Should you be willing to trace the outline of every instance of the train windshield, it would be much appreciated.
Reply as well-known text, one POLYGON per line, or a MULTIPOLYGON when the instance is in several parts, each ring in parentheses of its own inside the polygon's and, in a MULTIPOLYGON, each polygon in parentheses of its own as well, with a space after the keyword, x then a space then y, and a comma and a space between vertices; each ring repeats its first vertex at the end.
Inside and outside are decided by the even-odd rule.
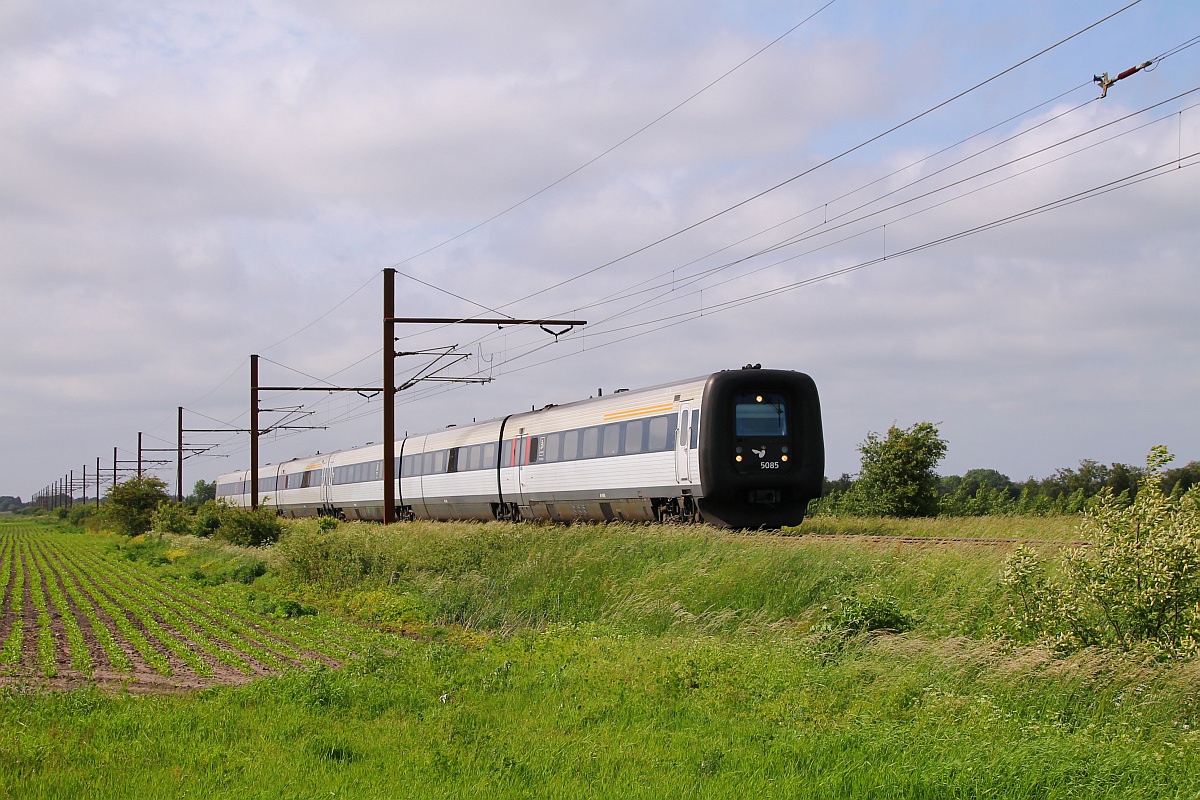
POLYGON ((738 393, 735 398, 735 413, 736 435, 742 437, 787 436, 786 417, 786 407, 784 395, 776 393, 738 393))

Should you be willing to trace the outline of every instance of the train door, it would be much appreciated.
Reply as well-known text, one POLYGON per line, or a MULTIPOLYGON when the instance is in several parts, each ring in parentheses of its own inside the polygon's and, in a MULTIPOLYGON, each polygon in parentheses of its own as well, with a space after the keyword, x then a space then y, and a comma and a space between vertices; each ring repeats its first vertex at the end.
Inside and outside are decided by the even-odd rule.
POLYGON ((527 438, 522 431, 511 439, 501 441, 500 466, 500 490, 505 503, 517 506, 524 504, 520 471, 527 445, 527 438))
POLYGON ((282 513, 282 508, 280 488, 282 488, 281 482, 286 480, 286 476, 282 475, 282 464, 275 467, 272 471, 275 479, 268 484, 274 487, 274 491, 270 491, 269 500, 271 507, 279 513, 282 513))
POLYGON ((675 458, 678 483, 691 483, 690 457, 691 453, 691 433, 690 428, 692 416, 691 412, 690 401, 684 401, 677 406, 677 423, 675 447, 675 458))

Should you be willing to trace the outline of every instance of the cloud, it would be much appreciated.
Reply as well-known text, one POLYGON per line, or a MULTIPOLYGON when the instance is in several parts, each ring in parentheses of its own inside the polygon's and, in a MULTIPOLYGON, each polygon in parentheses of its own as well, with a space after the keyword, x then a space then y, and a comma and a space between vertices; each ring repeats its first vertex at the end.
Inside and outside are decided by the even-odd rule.
MULTIPOLYGON (((1 408, 11 425, 2 448, 21 457, 0 470, 4 494, 39 487, 66 462, 91 459, 144 429, 173 438, 175 406, 199 400, 197 412, 228 420, 245 413, 244 358, 260 351, 273 380, 341 372, 336 379, 364 385, 378 380, 379 269, 390 264, 487 307, 498 307, 627 254, 784 181, 1046 45, 1050 31, 1074 31, 1095 9, 991 8, 985 20, 952 4, 835 6, 627 144, 487 226, 412 261, 404 261, 539 191, 684 99, 817 8, 732 9, 683 3, 202 3, 157 5, 131 1, 107 6, 9 3, 0 14, 0 335, 1 408)), ((1079 64, 1107 63, 1122 52, 1164 51, 1178 30, 1194 29, 1195 11, 1173 8, 1168 19, 1142 19, 1071 46, 1071 64, 1048 59, 803 178, 650 249, 507 309, 517 315, 577 313, 594 324, 555 343, 539 330, 406 331, 413 349, 456 343, 473 355, 463 368, 497 375, 489 387, 419 389, 402 400, 404 426, 415 431, 593 393, 759 362, 814 374, 825 399, 830 474, 853 470, 866 431, 940 418, 952 442, 948 470, 990 465, 1021 477, 1090 458, 1137 461, 1160 435, 1187 457, 1198 338, 1190 298, 1197 296, 1195 176, 1191 170, 722 313, 718 304, 843 268, 1098 185, 1199 147, 1195 110, 1055 163, 1055 150, 995 173, 786 248, 686 285, 697 273, 791 237, 893 188, 858 216, 1053 143, 1185 88, 1193 50, 1122 91, 909 189, 903 184, 951 162, 953 151, 840 200, 849 191, 1080 82, 1079 64), (663 289, 594 306, 658 275, 663 289), (1012 179, 936 207, 934 203, 1007 175, 1012 179)), ((263 445, 271 460, 378 439, 377 420, 367 417, 263 445)), ((402 278, 399 303, 408 314, 469 314, 479 307, 402 278)), ((302 397, 325 421, 378 409, 360 398, 302 397)), ((1091 88, 971 142, 978 150, 1084 99, 1091 88)), ((247 457, 235 447, 217 468, 222 470, 247 457)))

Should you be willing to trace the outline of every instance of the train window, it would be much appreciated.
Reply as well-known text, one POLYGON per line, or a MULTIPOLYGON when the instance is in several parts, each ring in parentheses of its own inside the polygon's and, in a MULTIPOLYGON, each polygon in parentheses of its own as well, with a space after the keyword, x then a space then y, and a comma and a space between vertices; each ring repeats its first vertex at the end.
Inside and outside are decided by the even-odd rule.
POLYGON ((688 432, 688 412, 685 410, 680 413, 678 418, 679 422, 678 431, 679 435, 678 444, 679 448, 686 448, 688 445, 687 430, 688 432))
POLYGON ((377 481, 382 481, 383 476, 382 471, 383 462, 382 459, 372 462, 372 480, 377 481))
POLYGON ((582 429, 581 436, 582 440, 579 457, 585 459, 594 458, 598 456, 599 432, 599 428, 593 427, 582 429))
POLYGON ((740 437, 783 436, 787 435, 786 422, 786 407, 784 396, 779 393, 740 393, 735 396, 735 421, 736 435, 740 437))
POLYGON ((691 413, 690 440, 690 445, 692 449, 698 448, 699 432, 699 417, 700 413, 699 409, 694 409, 691 413))
POLYGON ((540 442, 539 437, 529 437, 527 448, 527 457, 526 464, 533 464, 538 461, 539 451, 539 446, 540 442))
POLYGON ((563 441, 561 458, 565 461, 574 460, 579 457, 579 446, 580 432, 577 430, 563 432, 563 441))
POLYGON ((318 487, 321 483, 320 472, 319 468, 314 470, 309 470, 303 473, 303 477, 302 488, 318 487))
POLYGON ((624 440, 624 448, 623 452, 626 454, 634 454, 643 452, 645 448, 644 444, 646 428, 646 421, 639 419, 637 420, 631 420, 625 423, 624 440))
POLYGON ((552 433, 544 437, 545 443, 545 449, 544 460, 548 462, 558 462, 561 457, 562 433, 552 433))
POLYGON ((495 468, 497 463, 496 447, 496 443, 488 442, 483 448, 482 467, 486 469, 495 468))
POLYGON ((433 474, 436 454, 433 452, 425 452, 423 456, 421 472, 422 475, 428 475, 433 474))
POLYGON ((618 455, 620 452, 622 423, 615 423, 603 426, 603 455, 606 456, 618 455))
POLYGON ((460 448, 451 448, 447 453, 447 464, 446 471, 449 473, 454 473, 458 471, 459 455, 460 448))
POLYGON ((674 438, 674 432, 673 428, 675 420, 674 415, 657 416, 649 420, 647 451, 652 452, 658 452, 671 449, 674 438))
POLYGON ((401 474, 401 457, 395 457, 394 460, 393 479, 399 478, 401 474))

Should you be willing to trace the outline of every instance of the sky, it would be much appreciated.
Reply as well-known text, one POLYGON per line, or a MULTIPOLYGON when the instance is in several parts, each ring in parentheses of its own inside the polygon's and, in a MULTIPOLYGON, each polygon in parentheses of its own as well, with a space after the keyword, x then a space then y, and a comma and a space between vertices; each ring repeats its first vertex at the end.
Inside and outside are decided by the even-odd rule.
MULTIPOLYGON (((1200 381, 1200 46, 1186 46, 1200 34, 1200 3, 1143 0, 1090 28, 1129 2, 811 0, 795 2, 382 2, 7 0, 0 11, 0 494, 27 497, 64 475, 135 458, 139 431, 147 448, 174 448, 179 405, 189 429, 247 426, 250 354, 258 354, 263 385, 379 385, 383 269, 397 268, 397 315, 587 319, 589 325, 556 338, 536 328, 403 326, 398 346, 408 352, 456 347, 441 376, 489 378, 487 383, 422 382, 399 396, 397 427, 412 433, 753 364, 811 374, 821 394, 828 476, 856 472, 867 433, 934 421, 949 445, 941 474, 991 467, 1019 480, 1090 460, 1141 464, 1152 445, 1165 443, 1182 463, 1200 458, 1196 413, 1200 381), (1152 60, 1152 67, 1113 85, 1104 99, 1091 78, 1152 60)), ((262 438, 264 463, 380 440, 380 400, 352 393, 264 393, 264 424, 291 424, 262 438)), ((189 433, 184 485, 249 466, 246 433, 189 433)), ((432 355, 401 358, 400 381, 431 363, 432 355)), ((157 472, 173 486, 173 464, 157 472)))

